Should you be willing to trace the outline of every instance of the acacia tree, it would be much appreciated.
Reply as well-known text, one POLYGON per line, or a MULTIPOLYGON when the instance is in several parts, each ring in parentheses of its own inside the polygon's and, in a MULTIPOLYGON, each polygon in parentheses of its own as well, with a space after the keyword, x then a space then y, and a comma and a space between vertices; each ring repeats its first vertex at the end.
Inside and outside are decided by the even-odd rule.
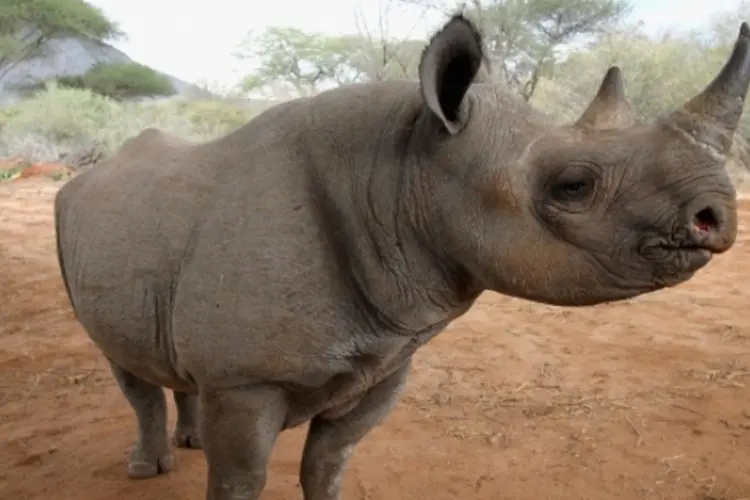
MULTIPOLYGON (((250 33, 235 54, 239 59, 254 61, 252 71, 246 76, 241 85, 243 92, 268 90, 272 94, 310 95, 326 87, 366 81, 416 78, 418 65, 426 41, 410 38, 409 34, 399 39, 391 35, 389 23, 392 15, 392 7, 401 0, 379 0, 379 12, 375 23, 368 24, 360 9, 354 8, 355 34, 332 36, 319 33, 305 32, 297 28, 281 27, 271 27, 258 34, 250 33)), ((428 11, 423 8, 423 15, 428 11)))
POLYGON ((470 0, 462 3, 446 0, 400 0, 405 3, 422 5, 449 15, 459 10, 474 21, 482 31, 486 50, 495 77, 504 82, 528 101, 532 98, 542 78, 551 74, 560 56, 561 48, 605 32, 615 25, 629 13, 632 4, 627 0, 470 0))
MULTIPOLYGON (((354 52, 350 60, 350 64, 369 80, 410 79, 417 78, 418 67, 421 54, 425 46, 425 41, 410 38, 410 33, 401 38, 391 36, 389 21, 392 15, 394 0, 382 0, 378 5, 379 9, 376 26, 369 25, 361 9, 355 9, 354 18, 358 34, 359 50, 354 52)), ((423 9, 422 18, 427 10, 423 9)))
POLYGON ((144 65, 133 62, 127 63, 98 63, 93 66, 84 74, 75 76, 64 76, 57 79, 60 84, 71 87, 88 89, 98 94, 121 100, 136 97, 170 96, 176 93, 172 83, 168 77, 144 65))
POLYGON ((238 58, 255 62, 253 69, 243 80, 241 87, 246 92, 256 91, 274 94, 286 93, 298 96, 311 95, 327 87, 366 81, 400 78, 408 78, 416 74, 416 67, 425 42, 410 40, 396 40, 384 37, 377 37, 368 32, 364 35, 329 36, 321 33, 312 33, 290 27, 270 27, 258 35, 250 34, 234 55, 238 58))
POLYGON ((0 78, 19 62, 39 55, 51 39, 68 36, 78 36, 101 40, 117 39, 123 35, 116 24, 108 19, 99 8, 93 6, 83 0, 1 0, 0 5, 0 78))
POLYGON ((255 67, 244 79, 241 85, 245 92, 270 88, 274 90, 284 89, 296 95, 308 95, 319 90, 320 86, 342 78, 342 68, 350 55, 351 45, 345 37, 332 37, 317 33, 310 33, 294 27, 270 27, 258 34, 250 33, 234 55, 240 59, 253 61, 255 67))

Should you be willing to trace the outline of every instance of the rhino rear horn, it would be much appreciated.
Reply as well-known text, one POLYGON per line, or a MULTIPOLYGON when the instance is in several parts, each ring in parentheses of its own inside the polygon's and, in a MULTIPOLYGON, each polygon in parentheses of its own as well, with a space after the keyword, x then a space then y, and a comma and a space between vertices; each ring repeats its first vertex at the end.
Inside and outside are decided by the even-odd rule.
POLYGON ((607 71, 594 98, 582 115, 574 124, 579 127, 602 129, 623 129, 633 126, 636 122, 636 116, 632 107, 625 96, 622 73, 619 67, 613 65, 607 71))
POLYGON ((734 133, 738 126, 750 82, 750 26, 745 22, 742 22, 732 53, 713 81, 700 93, 691 99, 672 115, 678 126, 689 133, 698 141, 711 147, 721 154, 727 154, 732 146, 734 133))

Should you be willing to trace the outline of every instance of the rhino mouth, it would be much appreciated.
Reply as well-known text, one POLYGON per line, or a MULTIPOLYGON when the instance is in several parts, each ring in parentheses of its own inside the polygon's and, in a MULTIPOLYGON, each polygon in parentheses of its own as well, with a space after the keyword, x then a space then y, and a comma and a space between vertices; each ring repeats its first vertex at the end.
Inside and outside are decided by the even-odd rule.
POLYGON ((673 239, 669 238, 656 238, 642 244, 639 250, 641 257, 652 264, 654 268, 654 274, 660 282, 668 284, 676 284, 684 281, 697 271, 709 263, 713 256, 714 252, 702 245, 688 238, 673 239))
POLYGON ((712 251, 704 246, 690 240, 670 241, 665 239, 661 241, 652 241, 641 245, 640 252, 643 257, 649 260, 663 260, 673 258, 673 256, 682 254, 693 255, 691 254, 705 255, 709 257, 713 255, 712 251))

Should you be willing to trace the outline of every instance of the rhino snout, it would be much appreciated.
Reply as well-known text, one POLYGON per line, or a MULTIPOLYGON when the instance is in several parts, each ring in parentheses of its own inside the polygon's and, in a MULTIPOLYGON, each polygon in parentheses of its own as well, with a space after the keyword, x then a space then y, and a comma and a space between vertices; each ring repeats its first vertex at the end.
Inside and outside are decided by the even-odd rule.
POLYGON ((684 217, 688 229, 687 233, 691 243, 700 248, 718 254, 725 252, 731 248, 736 240, 738 227, 736 206, 727 206, 727 203, 719 200, 700 200, 687 205, 684 217))

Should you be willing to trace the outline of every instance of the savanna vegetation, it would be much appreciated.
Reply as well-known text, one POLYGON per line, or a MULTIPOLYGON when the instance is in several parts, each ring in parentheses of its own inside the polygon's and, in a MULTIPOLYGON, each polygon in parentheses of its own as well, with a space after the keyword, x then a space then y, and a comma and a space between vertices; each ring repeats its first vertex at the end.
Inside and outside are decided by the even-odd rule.
MULTIPOLYGON (((271 26, 261 32, 250 33, 233 54, 251 68, 230 95, 217 95, 214 100, 190 101, 181 98, 137 100, 133 97, 171 96, 174 92, 167 78, 140 64, 98 65, 82 75, 47 82, 27 100, 0 110, 0 157, 16 155, 47 162, 76 149, 96 146, 108 152, 147 126, 156 126, 178 135, 197 140, 211 138, 235 128, 275 102, 355 82, 390 79, 414 79, 424 40, 393 37, 388 24, 405 4, 448 15, 456 10, 457 2, 436 0, 382 0, 381 19, 367 23, 362 15, 353 15, 351 34, 339 36, 304 31, 290 26, 271 26)), ((626 0, 473 0, 463 3, 464 11, 478 23, 485 36, 494 78, 534 106, 562 122, 576 118, 592 95, 609 65, 619 65, 624 71, 627 94, 641 118, 649 119, 676 106, 707 84, 727 58, 744 12, 750 12, 750 0, 711 19, 702 32, 668 32, 655 35, 630 20, 631 4, 626 0)), ((0 5, 0 75, 18 61, 44 50, 45 42, 62 35, 84 36, 107 42, 125 35, 114 22, 83 0, 7 0, 0 5)), ((746 113, 736 143, 735 158, 730 167, 740 181, 749 164, 744 138, 750 136, 750 113, 746 113)))

